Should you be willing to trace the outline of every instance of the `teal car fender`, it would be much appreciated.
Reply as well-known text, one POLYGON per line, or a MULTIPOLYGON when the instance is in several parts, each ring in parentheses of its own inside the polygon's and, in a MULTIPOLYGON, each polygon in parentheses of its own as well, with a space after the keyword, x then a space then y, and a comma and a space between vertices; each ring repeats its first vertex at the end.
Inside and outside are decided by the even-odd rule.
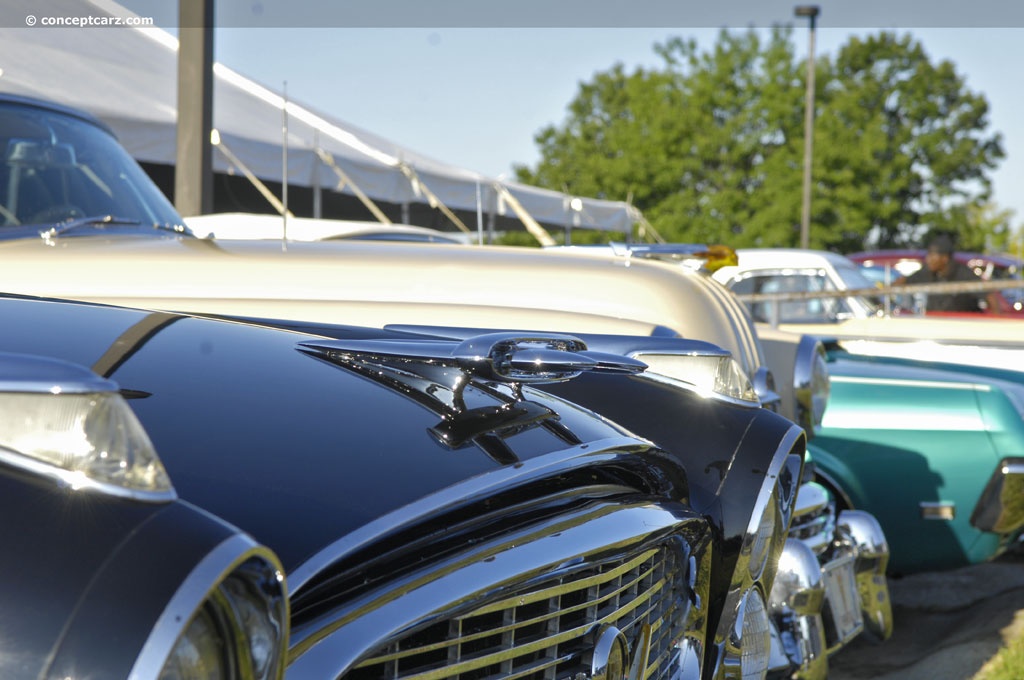
MULTIPOLYGON (((1024 423, 1018 383, 923 362, 883 360, 849 354, 833 347, 829 354, 831 394, 825 416, 814 442, 813 459, 821 481, 832 489, 839 503, 873 513, 884 529, 892 550, 890 572, 901 573, 950 568, 984 561, 997 555, 1019 531, 1020 521, 1015 516, 999 523, 999 532, 979 529, 971 521, 986 491, 1007 467, 1004 462, 1024 457, 1024 423)), ((1006 492, 1001 485, 999 492, 989 492, 986 497, 1005 503, 1006 492)), ((1013 511, 1000 506, 999 516, 1013 511)))

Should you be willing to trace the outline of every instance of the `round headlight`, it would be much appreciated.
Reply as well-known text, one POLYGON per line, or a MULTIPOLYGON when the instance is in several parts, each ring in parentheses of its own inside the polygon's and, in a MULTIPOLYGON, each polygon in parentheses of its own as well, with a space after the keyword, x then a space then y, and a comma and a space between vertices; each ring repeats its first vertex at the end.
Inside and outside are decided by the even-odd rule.
POLYGON ((275 668, 281 658, 280 641, 284 638, 287 626, 286 615, 282 607, 268 609, 267 601, 275 596, 273 591, 280 589, 280 583, 275 583, 276 575, 267 572, 257 573, 251 569, 247 578, 232 577, 221 587, 246 642, 248 659, 252 668, 252 676, 261 679, 274 677, 275 668))
POLYGON ((208 604, 197 613, 177 641, 169 658, 158 676, 159 680, 192 680, 200 677, 206 680, 226 680, 231 677, 231 665, 229 661, 228 648, 223 622, 219 621, 213 606, 208 604))
POLYGON ((741 606, 742 632, 741 657, 741 677, 745 680, 763 680, 766 676, 769 662, 770 648, 770 626, 767 609, 758 588, 753 588, 747 594, 741 606))
POLYGON ((237 534, 220 544, 195 567, 167 605, 136 662, 130 677, 154 677, 155 668, 160 668, 159 680, 195 679, 212 680, 243 678, 250 680, 278 680, 283 676, 289 629, 289 608, 283 570, 276 556, 266 548, 255 544, 248 536, 237 534))

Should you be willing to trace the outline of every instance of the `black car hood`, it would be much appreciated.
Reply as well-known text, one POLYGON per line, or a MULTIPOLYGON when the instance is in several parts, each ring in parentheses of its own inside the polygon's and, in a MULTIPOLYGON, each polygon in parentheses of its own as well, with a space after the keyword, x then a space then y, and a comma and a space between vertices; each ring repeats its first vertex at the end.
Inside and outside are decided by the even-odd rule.
MULTIPOLYGON (((328 545, 381 516, 462 481, 575 446, 544 427, 525 428, 505 440, 515 460, 498 460, 473 443, 455 449, 442 444, 429 430, 439 423, 438 415, 403 394, 299 349, 308 335, 176 315, 72 303, 0 298, 0 318, 5 319, 0 350, 48 355, 86 365, 116 381, 145 426, 181 498, 240 527, 276 551, 289 571, 328 545)), ((624 436, 625 431, 548 395, 529 396, 558 411, 560 423, 586 442, 624 436)))

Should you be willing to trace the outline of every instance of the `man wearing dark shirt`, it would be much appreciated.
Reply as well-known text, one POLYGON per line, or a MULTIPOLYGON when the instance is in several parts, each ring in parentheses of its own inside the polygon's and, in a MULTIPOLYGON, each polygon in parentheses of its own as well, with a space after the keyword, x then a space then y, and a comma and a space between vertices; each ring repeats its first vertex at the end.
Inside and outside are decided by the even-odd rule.
MULTIPOLYGON (((948 235, 940 234, 931 240, 928 247, 924 265, 921 269, 902 280, 903 283, 914 284, 949 282, 977 282, 981 280, 970 268, 954 259, 954 242, 948 235)), ((985 312, 984 301, 986 296, 981 292, 929 292, 927 296, 927 312, 985 312)))

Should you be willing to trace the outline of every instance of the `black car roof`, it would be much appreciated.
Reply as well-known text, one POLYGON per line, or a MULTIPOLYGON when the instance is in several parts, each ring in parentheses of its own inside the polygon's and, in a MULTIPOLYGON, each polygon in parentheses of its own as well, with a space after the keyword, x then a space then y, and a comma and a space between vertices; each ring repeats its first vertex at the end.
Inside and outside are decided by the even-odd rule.
POLYGON ((26 96, 0 92, 0 104, 11 104, 42 109, 75 117, 98 127, 110 134, 116 136, 111 128, 105 123, 91 114, 75 108, 50 101, 26 96))

